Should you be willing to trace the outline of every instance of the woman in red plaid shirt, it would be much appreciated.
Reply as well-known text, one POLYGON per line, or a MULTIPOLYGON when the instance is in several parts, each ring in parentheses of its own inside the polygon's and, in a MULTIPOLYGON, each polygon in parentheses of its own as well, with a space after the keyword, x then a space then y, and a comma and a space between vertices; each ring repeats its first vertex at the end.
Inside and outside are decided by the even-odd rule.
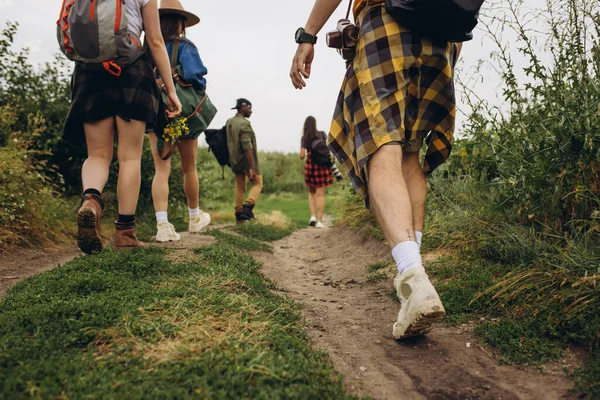
POLYGON ((319 165, 313 155, 319 147, 326 146, 326 141, 327 137, 325 133, 317 130, 315 117, 309 116, 305 121, 303 130, 303 134, 301 144, 300 159, 306 159, 304 172, 305 182, 309 189, 309 206, 311 214, 309 225, 319 228, 324 228, 323 219, 325 200, 325 188, 333 183, 333 175, 331 169, 331 163, 328 165, 319 165))

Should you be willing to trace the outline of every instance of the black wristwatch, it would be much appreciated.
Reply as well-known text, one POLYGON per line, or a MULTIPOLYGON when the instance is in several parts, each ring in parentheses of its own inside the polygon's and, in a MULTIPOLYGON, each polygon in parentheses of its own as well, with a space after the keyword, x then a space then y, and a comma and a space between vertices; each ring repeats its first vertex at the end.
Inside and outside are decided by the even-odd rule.
POLYGON ((304 28, 301 27, 296 31, 295 36, 295 40, 297 44, 305 43, 316 44, 317 40, 317 36, 315 36, 305 32, 304 28))

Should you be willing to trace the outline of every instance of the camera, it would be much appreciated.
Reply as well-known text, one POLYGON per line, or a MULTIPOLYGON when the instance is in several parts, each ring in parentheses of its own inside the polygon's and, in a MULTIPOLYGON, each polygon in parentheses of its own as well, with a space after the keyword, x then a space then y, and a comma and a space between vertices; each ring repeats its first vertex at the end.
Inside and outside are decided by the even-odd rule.
POLYGON ((338 53, 342 56, 343 59, 348 61, 354 59, 356 48, 358 42, 359 30, 357 26, 353 24, 347 19, 339 20, 335 31, 327 32, 326 41, 328 47, 337 49, 338 53))

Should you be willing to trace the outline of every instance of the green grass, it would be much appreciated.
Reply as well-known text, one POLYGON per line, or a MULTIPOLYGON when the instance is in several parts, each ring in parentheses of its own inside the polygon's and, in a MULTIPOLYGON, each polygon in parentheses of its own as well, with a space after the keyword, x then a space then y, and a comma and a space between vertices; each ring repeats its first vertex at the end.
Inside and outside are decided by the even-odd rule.
MULTIPOLYGON (((290 218, 297 228, 306 228, 311 217, 308 202, 308 191, 301 193, 292 193, 286 192, 278 194, 263 195, 258 201, 255 210, 259 213, 270 213, 273 211, 280 211, 285 215, 290 218)), ((341 189, 339 185, 335 185, 329 189, 326 195, 325 214, 332 214, 341 189)))
POLYGON ((244 255, 220 237, 219 243, 198 249, 195 256, 176 262, 169 261, 164 249, 148 248, 125 252, 105 251, 99 255, 79 258, 61 267, 18 284, 0 302, 0 397, 13 399, 38 398, 125 398, 131 399, 186 398, 268 398, 345 398, 340 376, 336 375, 325 354, 310 349, 297 307, 294 303, 271 292, 272 287, 259 272, 260 265, 249 255, 244 255))
POLYGON ((280 227, 262 224, 254 222, 251 222, 239 225, 236 225, 233 230, 251 239, 255 239, 261 241, 270 242, 278 240, 290 235, 295 230, 291 227, 280 227))
POLYGON ((206 233, 215 237, 220 244, 232 246, 240 250, 255 251, 272 252, 271 246, 265 243, 255 239, 249 238, 234 234, 223 231, 219 229, 212 229, 206 233))
POLYGON ((506 318, 496 322, 486 322, 475 327, 475 333, 483 338, 487 344, 493 346, 497 349, 500 360, 507 363, 528 364, 533 364, 537 365, 556 360, 563 356, 565 346, 554 338, 541 334, 545 329, 539 326, 541 322, 532 317, 524 317, 520 318, 506 318))

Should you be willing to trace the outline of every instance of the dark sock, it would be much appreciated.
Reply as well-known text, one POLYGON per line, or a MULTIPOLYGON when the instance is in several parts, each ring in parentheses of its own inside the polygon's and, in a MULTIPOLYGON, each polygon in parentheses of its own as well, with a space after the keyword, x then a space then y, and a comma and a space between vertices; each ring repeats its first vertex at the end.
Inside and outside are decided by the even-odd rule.
POLYGON ((85 195, 91 194, 96 196, 101 197, 101 192, 96 189, 90 188, 91 189, 87 189, 83 192, 82 196, 87 196, 85 195))
POLYGON ((135 221, 135 215, 124 215, 120 214, 119 213, 117 222, 120 223, 127 224, 134 223, 135 221))

